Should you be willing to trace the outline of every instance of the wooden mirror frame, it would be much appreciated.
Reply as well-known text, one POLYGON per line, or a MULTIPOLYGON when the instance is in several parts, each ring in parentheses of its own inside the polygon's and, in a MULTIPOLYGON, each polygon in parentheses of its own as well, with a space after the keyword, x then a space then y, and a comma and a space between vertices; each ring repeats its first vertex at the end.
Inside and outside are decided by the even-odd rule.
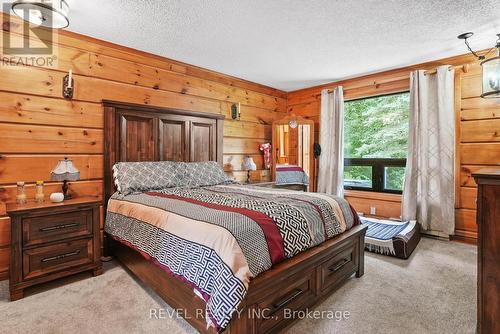
POLYGON ((272 145, 271 149, 272 159, 271 175, 273 183, 276 179, 276 168, 277 162, 275 152, 279 139, 277 136, 276 126, 281 125, 289 125, 290 120, 296 120, 298 125, 309 125, 311 130, 310 131, 310 140, 309 151, 311 157, 309 163, 309 191, 316 191, 315 176, 316 172, 315 169, 314 146, 315 131, 314 126, 314 121, 298 116, 294 114, 290 114, 283 118, 272 123, 272 145))

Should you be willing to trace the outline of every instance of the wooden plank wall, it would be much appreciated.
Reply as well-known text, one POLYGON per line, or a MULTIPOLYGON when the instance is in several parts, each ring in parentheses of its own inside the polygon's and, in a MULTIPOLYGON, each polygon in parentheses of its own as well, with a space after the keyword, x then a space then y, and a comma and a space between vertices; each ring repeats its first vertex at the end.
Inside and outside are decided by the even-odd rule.
MULTIPOLYGON (((6 278, 8 268, 10 221, 5 215, 5 202, 15 201, 16 188, 15 183, 20 180, 27 182, 28 197, 33 197, 35 180, 46 180, 45 191, 47 195, 59 189, 62 184, 50 182, 49 173, 59 160, 67 156, 73 160, 81 172, 81 180, 70 184, 70 189, 75 196, 92 196, 102 199, 103 187, 103 109, 100 103, 103 99, 222 114, 226 116, 224 131, 224 156, 225 170, 239 180, 246 179, 246 172, 240 170, 244 155, 251 155, 259 168, 251 177, 257 180, 270 181, 270 173, 263 169, 263 158, 258 148, 259 144, 271 141, 271 121, 284 117, 286 110, 286 93, 281 91, 186 64, 72 33, 63 31, 59 36, 57 45, 59 61, 58 68, 0 68, 0 278, 6 278), (62 99, 62 79, 71 67, 75 76, 75 98, 70 101, 62 99), (230 110, 232 103, 241 103, 241 121, 231 121, 230 110)), ((15 20, 9 25, 3 25, 2 42, 8 31, 12 40, 20 42, 26 37, 20 28, 19 21, 15 20)))
MULTIPOLYGON (((331 89, 339 85, 343 85, 346 100, 405 91, 409 90, 409 75, 411 71, 418 69, 432 69, 439 65, 449 64, 455 66, 465 65, 465 71, 461 69, 456 70, 455 88, 457 125, 456 148, 456 237, 470 241, 477 239, 477 230, 475 221, 476 211, 476 185, 470 174, 483 167, 500 168, 500 99, 480 99, 481 89, 481 69, 479 63, 469 55, 462 55, 384 72, 295 91, 288 94, 288 110, 295 113, 314 120, 317 124, 316 128, 319 132, 320 94, 322 89, 331 89)), ((356 209, 368 214, 370 206, 377 207, 377 215, 384 217, 398 217, 400 213, 400 196, 353 191, 348 191, 346 196, 356 209)))
POLYGON ((480 97, 482 90, 482 74, 480 65, 476 62, 470 66, 470 70, 462 76, 460 86, 461 98, 457 100, 457 117, 459 121, 459 140, 456 145, 460 155, 460 167, 457 171, 457 188, 456 235, 463 238, 477 238, 476 213, 477 186, 471 174, 482 168, 500 169, 500 98, 484 99, 480 97))

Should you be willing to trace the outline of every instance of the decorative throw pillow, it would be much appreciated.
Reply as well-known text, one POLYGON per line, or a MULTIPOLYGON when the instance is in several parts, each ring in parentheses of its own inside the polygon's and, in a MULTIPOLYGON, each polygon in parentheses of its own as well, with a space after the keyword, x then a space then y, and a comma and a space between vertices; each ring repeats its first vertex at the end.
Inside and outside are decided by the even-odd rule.
POLYGON ((125 195, 137 192, 142 192, 150 190, 156 190, 173 187, 180 186, 182 177, 185 173, 184 171, 185 167, 183 163, 168 161, 161 161, 157 162, 122 162, 116 163, 113 167, 113 173, 117 190, 121 193, 125 195))
POLYGON ((206 162, 192 162, 184 163, 185 167, 184 175, 182 179, 182 186, 187 187, 197 187, 215 185, 226 183, 229 181, 221 165, 214 161, 208 161, 206 162))

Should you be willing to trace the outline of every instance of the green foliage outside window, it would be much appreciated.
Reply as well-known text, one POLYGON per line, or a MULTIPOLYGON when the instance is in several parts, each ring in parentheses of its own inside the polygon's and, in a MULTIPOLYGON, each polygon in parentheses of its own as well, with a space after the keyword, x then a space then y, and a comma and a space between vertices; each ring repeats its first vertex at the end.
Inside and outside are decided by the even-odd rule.
MULTIPOLYGON (((391 95, 349 101, 345 102, 344 125, 344 158, 388 158, 405 159, 407 154, 409 100, 409 93, 399 93, 391 95)), ((370 187, 372 176, 371 168, 359 166, 352 166, 345 169, 344 177, 346 183, 357 182, 370 187)), ((402 190, 404 178, 404 168, 398 167, 388 167, 386 171, 385 189, 402 190)))
POLYGON ((404 167, 388 167, 386 168, 385 179, 385 189, 394 190, 402 190, 403 188, 405 169, 404 167))

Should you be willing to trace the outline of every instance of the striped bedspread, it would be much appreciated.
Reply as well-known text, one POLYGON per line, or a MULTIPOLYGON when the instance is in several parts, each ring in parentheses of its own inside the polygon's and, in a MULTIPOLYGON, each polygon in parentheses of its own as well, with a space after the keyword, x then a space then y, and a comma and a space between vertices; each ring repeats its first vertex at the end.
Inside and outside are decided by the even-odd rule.
POLYGON ((111 236, 135 249, 158 265, 165 271, 190 284, 206 302, 207 319, 219 332, 229 324, 232 314, 245 296, 250 280, 280 261, 291 257, 351 228, 358 218, 344 199, 323 194, 298 192, 238 185, 219 185, 199 188, 174 188, 125 196, 118 194, 113 195, 108 204, 105 229, 111 236))

